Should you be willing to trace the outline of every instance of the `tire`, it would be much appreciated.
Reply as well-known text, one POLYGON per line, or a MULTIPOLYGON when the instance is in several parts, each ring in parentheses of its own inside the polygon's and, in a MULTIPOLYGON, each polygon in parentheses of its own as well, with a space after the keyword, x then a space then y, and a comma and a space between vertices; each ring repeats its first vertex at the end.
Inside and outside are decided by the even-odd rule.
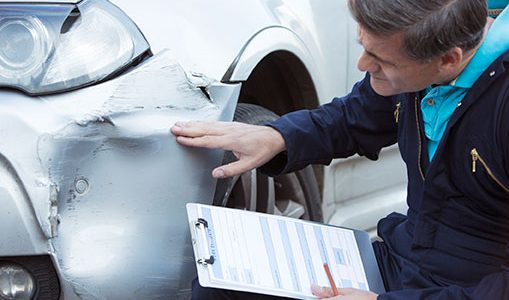
MULTIPOLYGON (((213 205, 217 205, 286 216, 308 220, 323 222, 320 193, 312 166, 309 166, 301 170, 291 173, 278 176, 273 178, 265 175, 255 169, 238 176, 218 180, 213 205)), ((257 125, 261 125, 279 118, 276 114, 260 106, 249 104, 239 103, 235 112, 234 121, 257 125)), ((232 152, 225 152, 223 164, 230 163, 236 159, 232 152)))

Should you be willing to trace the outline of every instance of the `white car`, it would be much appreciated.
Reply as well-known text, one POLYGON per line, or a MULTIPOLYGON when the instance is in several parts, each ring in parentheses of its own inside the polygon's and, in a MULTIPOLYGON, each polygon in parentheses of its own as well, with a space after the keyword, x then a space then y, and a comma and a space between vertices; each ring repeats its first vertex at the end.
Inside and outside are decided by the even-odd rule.
POLYGON ((229 1, 175 0, 171 1, 99 0, 0 0, 0 258, 0 299, 187 299, 190 294, 190 282, 196 275, 185 209, 186 202, 211 203, 321 221, 373 231, 379 218, 392 210, 405 210, 405 169, 394 146, 381 154, 380 162, 375 163, 359 157, 334 161, 329 167, 318 166, 275 178, 266 177, 255 170, 239 177, 217 182, 211 177, 211 169, 232 157, 217 150, 191 149, 177 144, 169 129, 177 120, 232 120, 260 124, 292 110, 315 107, 345 93, 362 76, 355 68, 360 49, 356 42, 356 24, 350 19, 346 0, 259 0, 229 1))

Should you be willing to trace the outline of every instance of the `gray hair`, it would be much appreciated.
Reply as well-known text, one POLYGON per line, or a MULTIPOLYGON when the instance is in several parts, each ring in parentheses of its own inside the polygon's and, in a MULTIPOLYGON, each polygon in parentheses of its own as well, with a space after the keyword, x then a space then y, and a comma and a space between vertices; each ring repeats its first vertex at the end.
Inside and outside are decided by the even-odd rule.
POLYGON ((473 49, 481 42, 488 15, 486 0, 348 0, 350 10, 355 20, 366 30, 376 35, 387 36, 401 32, 403 33, 403 47, 409 58, 421 61, 426 61, 444 54, 454 47, 459 47, 466 51, 473 49))

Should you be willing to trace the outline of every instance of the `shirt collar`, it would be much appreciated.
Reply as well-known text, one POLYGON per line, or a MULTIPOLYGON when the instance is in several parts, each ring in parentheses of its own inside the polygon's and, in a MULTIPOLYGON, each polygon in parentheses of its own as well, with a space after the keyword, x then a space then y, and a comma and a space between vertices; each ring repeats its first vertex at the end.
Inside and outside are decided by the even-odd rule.
POLYGON ((509 36, 509 8, 505 8, 493 23, 490 28, 483 42, 469 63, 457 79, 453 80, 450 85, 463 88, 471 88, 473 85, 486 69, 501 55, 509 49, 509 39, 506 38, 509 36))

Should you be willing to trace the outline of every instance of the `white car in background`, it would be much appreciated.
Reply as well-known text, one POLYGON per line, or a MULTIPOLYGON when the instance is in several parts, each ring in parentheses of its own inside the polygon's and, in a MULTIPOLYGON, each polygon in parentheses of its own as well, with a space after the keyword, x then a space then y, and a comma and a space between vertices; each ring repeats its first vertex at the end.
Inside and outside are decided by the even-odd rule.
POLYGON ((380 162, 371 162, 359 157, 337 160, 327 167, 318 166, 275 178, 268 178, 255 170, 238 177, 215 182, 210 171, 232 155, 217 150, 191 149, 178 145, 169 130, 176 120, 233 120, 258 124, 295 109, 315 107, 345 93, 363 75, 356 71, 356 62, 360 49, 356 42, 356 25, 349 15, 346 0, 246 0, 242 1, 166 0, 137 1, 133 0, 52 0, 36 1, 0 1, 0 242, 0 299, 188 299, 195 270, 185 206, 187 202, 211 203, 321 221, 373 231, 379 218, 394 210, 405 211, 405 170, 395 146, 381 153, 380 162))

